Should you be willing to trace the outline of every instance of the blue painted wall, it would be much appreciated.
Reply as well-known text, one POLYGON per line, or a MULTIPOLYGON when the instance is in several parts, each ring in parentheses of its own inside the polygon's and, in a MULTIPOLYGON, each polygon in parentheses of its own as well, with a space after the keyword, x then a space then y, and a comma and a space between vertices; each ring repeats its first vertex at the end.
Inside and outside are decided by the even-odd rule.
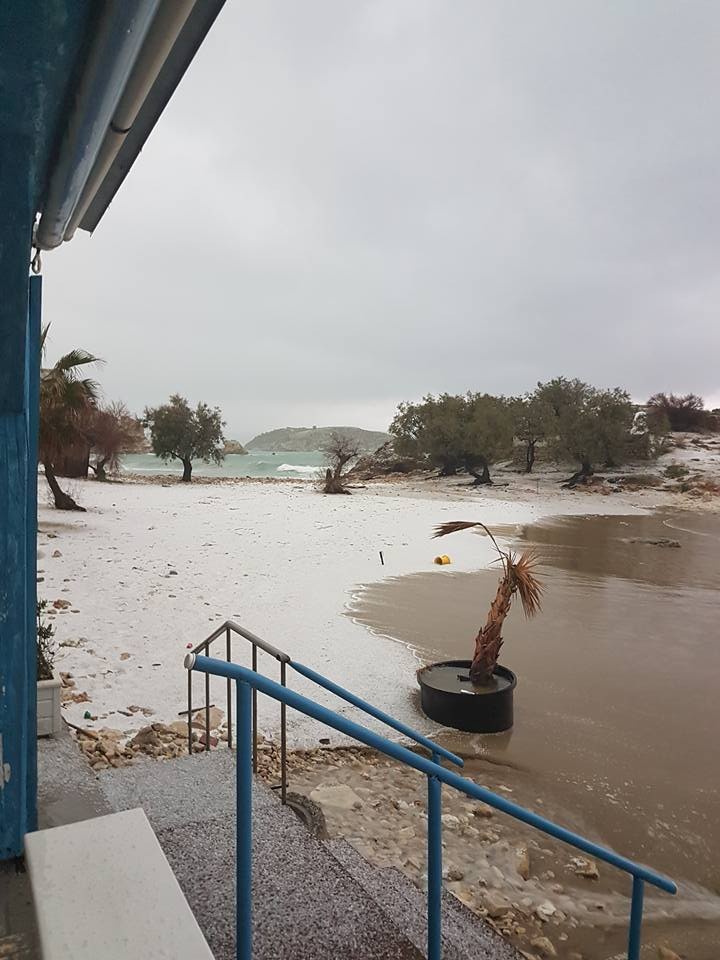
POLYGON ((81 66, 97 7, 89 0, 4 0, 0 5, 0 859, 21 854, 23 834, 36 826, 35 669, 36 535, 37 523, 37 401, 39 366, 40 280, 28 277, 33 221, 42 202, 46 180, 76 74, 81 66))

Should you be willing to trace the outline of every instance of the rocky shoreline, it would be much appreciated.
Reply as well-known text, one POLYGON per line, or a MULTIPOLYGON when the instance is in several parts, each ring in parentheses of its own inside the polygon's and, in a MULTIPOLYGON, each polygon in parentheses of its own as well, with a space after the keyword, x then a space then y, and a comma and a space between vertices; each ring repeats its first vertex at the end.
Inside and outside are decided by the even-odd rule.
MULTIPOLYGON (((608 886, 605 868, 480 803, 450 789, 443 791, 443 877, 446 888, 520 950, 526 960, 587 960, 594 955, 583 950, 597 928, 624 928, 627 916, 627 901, 608 886)), ((346 838, 369 861, 379 867, 395 867, 422 889, 426 884, 426 802, 425 779, 412 770, 364 747, 321 746, 287 752, 288 784, 293 793, 303 795, 322 810, 328 836, 346 838)), ((169 724, 154 722, 137 731, 130 740, 119 729, 74 730, 80 748, 96 773, 130 764, 139 755, 163 761, 186 755, 188 747, 188 725, 185 719, 169 724)), ((280 779, 280 752, 278 742, 258 738, 258 777, 275 785, 280 779)), ((210 749, 221 748, 228 737, 224 714, 214 706, 211 710, 210 749)), ((194 752, 206 750, 205 712, 202 708, 190 720, 194 752)), ((513 790, 500 780, 491 783, 482 781, 497 793, 511 795, 513 790)), ((680 960, 668 946, 657 955, 664 960, 680 960)))
MULTIPOLYGON (((625 937, 629 899, 613 885, 625 886, 617 872, 493 810, 490 806, 448 789, 443 790, 443 878, 446 889, 516 946, 526 960, 583 960, 610 955, 625 937), (602 942, 608 952, 597 953, 602 942)), ((288 753, 288 780, 291 791, 302 794, 322 809, 328 836, 346 838, 371 864, 399 869, 419 887, 426 888, 426 781, 422 775, 365 747, 320 747, 288 753)), ((258 774, 270 783, 278 783, 280 773, 278 744, 262 740, 258 750, 258 774)), ((490 767, 481 784, 509 798, 514 792, 490 767)), ((658 960, 681 960, 668 944, 657 946, 658 960)))

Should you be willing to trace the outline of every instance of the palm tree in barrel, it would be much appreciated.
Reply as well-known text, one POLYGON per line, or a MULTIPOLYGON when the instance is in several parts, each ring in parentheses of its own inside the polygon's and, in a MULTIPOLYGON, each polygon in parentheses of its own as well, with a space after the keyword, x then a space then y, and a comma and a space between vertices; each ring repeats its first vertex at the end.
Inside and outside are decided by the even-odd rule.
POLYGON ((470 669, 470 679, 474 685, 486 685, 491 683, 503 642, 502 633, 504 622, 510 610, 513 597, 518 593, 526 617, 532 617, 541 610, 542 585, 535 574, 539 557, 532 551, 525 551, 519 557, 512 550, 502 550, 489 529, 482 522, 449 522, 435 527, 434 537, 440 537, 466 529, 478 528, 490 537, 498 553, 502 568, 502 574, 485 623, 476 636, 474 653, 470 669))
MULTIPOLYGON (((83 429, 83 425, 91 411, 96 407, 99 391, 97 382, 81 375, 85 366, 103 361, 81 349, 74 349, 60 358, 54 365, 41 371, 40 387, 39 434, 39 460, 43 465, 46 478, 52 492, 56 508, 63 510, 84 510, 73 499, 61 489, 56 476, 55 465, 63 451, 74 444, 87 442, 83 429)), ((41 348, 44 352, 49 325, 42 330, 41 348)))

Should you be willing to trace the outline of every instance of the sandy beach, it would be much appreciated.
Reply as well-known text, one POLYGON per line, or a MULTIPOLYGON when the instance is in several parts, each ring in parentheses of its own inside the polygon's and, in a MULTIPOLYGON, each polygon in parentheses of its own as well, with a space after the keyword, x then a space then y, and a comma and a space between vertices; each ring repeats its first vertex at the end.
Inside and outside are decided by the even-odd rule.
MULTIPOLYGON (((311 483, 162 484, 155 483, 76 484, 87 514, 64 514, 40 504, 39 595, 51 602, 66 601, 70 605, 54 614, 59 645, 57 668, 71 673, 89 701, 65 705, 67 719, 78 724, 116 727, 129 732, 152 718, 171 722, 186 705, 186 675, 181 664, 188 645, 195 645, 226 619, 232 619, 408 722, 427 727, 411 702, 416 662, 407 646, 378 637, 345 614, 359 586, 416 572, 444 573, 431 562, 438 552, 451 553, 453 571, 467 571, 488 565, 494 557, 490 543, 476 536, 458 538, 439 546, 429 538, 435 523, 470 516, 509 529, 549 516, 613 512, 634 513, 648 508, 647 495, 634 497, 634 503, 592 494, 543 496, 514 502, 469 491, 467 487, 451 490, 452 500, 432 483, 408 487, 403 484, 375 484, 348 497, 323 497, 311 483), (128 716, 128 706, 143 708, 128 716), (84 719, 87 711, 98 721, 84 719)), ((323 736, 299 716, 290 727, 297 743, 323 736)), ((259 716, 268 733, 276 727, 275 712, 264 705, 259 716)), ((237 648, 239 662, 248 662, 249 651, 237 648)))

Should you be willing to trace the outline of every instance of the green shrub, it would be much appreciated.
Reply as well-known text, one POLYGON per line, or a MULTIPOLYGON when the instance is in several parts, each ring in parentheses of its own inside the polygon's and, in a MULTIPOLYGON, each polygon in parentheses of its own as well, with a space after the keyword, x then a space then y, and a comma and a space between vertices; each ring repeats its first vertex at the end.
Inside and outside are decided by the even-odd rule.
POLYGON ((52 679, 55 654, 54 627, 44 621, 44 612, 47 606, 47 600, 38 600, 36 613, 37 619, 37 680, 44 680, 52 679))
POLYGON ((670 479, 679 479, 686 476, 689 472, 688 468, 679 464, 671 464, 665 468, 664 473, 665 476, 670 479))

